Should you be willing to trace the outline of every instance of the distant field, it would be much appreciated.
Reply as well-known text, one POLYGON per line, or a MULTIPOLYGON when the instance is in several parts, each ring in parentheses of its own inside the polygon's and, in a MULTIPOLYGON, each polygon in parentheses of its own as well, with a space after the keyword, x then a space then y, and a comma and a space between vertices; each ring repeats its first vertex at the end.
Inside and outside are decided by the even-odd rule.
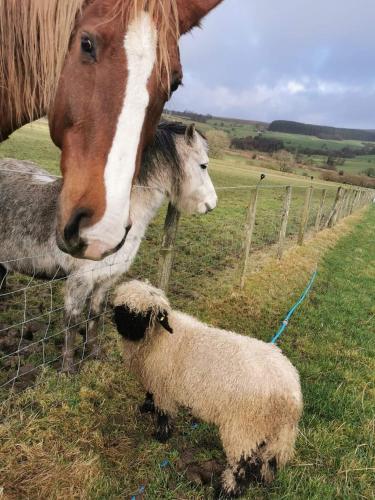
POLYGON ((270 137, 282 140, 287 145, 291 148, 299 149, 297 148, 321 148, 326 149, 328 154, 331 151, 338 151, 346 147, 362 149, 364 144, 360 141, 348 140, 344 141, 319 139, 318 137, 277 132, 270 132, 266 131, 263 135, 267 137, 270 137))
MULTIPOLYGON (((344 165, 340 165, 336 168, 339 170, 343 170, 345 172, 355 174, 359 174, 363 173, 366 169, 371 168, 375 168, 375 155, 364 155, 349 159, 345 159, 344 165)), ((325 165, 328 157, 318 155, 314 155, 308 158, 314 166, 320 167, 325 165)), ((307 157, 304 158, 307 160, 307 157)))
MULTIPOLYGON (((296 153, 306 148, 323 150, 327 152, 327 156, 315 155, 308 158, 308 161, 312 161, 314 166, 320 167, 326 163, 327 157, 330 153, 339 152, 347 147, 360 151, 366 145, 375 146, 375 143, 365 142, 354 140, 327 140, 312 136, 275 132, 265 131, 261 133, 265 137, 282 140, 289 151, 296 153)), ((213 118, 204 123, 196 123, 197 127, 204 133, 211 129, 223 130, 228 134, 230 138, 241 138, 255 135, 264 128, 263 124, 257 126, 256 124, 244 124, 224 119, 217 119, 213 118)), ((375 167, 375 155, 368 155, 366 156, 359 156, 353 159, 346 159, 344 166, 338 166, 337 169, 349 173, 360 174, 369 167, 375 167)), ((170 119, 174 119, 189 124, 193 121, 173 115, 166 118, 170 119)), ((304 171, 294 167, 295 173, 303 173, 304 171)))

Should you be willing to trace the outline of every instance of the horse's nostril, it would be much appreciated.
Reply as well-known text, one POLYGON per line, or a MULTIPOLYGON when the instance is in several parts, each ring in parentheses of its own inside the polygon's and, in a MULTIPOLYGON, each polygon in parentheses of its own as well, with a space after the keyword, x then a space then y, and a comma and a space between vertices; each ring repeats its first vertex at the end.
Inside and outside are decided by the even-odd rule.
POLYGON ((91 210, 84 208, 80 208, 75 210, 69 221, 66 225, 64 229, 64 239, 67 244, 74 246, 78 245, 79 239, 79 232, 82 221, 91 217, 91 210))
POLYGON ((212 207, 207 203, 205 204, 207 211, 207 213, 212 211, 215 209, 212 207))

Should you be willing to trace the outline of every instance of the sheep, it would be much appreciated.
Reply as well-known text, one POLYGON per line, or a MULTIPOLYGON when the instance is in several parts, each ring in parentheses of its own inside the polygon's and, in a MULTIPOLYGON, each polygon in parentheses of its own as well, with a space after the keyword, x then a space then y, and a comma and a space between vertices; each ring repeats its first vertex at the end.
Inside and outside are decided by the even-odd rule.
POLYGON ((182 212, 188 214, 204 214, 214 209, 217 203, 217 196, 207 168, 209 162, 207 141, 194 127, 172 122, 163 122, 158 127, 154 142, 145 153, 140 174, 132 190, 131 199, 131 215, 133 224, 122 247, 118 251, 99 262, 77 259, 61 251, 57 245, 55 235, 58 197, 63 181, 55 178, 32 163, 13 160, 0 160, 0 285, 4 286, 7 273, 13 271, 34 277, 50 279, 67 277, 64 296, 64 305, 66 329, 65 344, 63 350, 63 371, 74 372, 76 368, 74 361, 75 338, 80 329, 81 316, 90 298, 85 348, 89 356, 97 357, 100 353, 97 338, 100 317, 104 310, 108 291, 128 271, 136 256, 149 224, 166 198, 182 212))
POLYGON ((195 417, 217 426, 227 458, 227 465, 221 477, 220 494, 231 498, 241 495, 252 480, 268 483, 273 479, 277 469, 285 465, 293 454, 298 425, 302 410, 302 397, 298 372, 278 347, 259 340, 209 326, 186 314, 172 309, 168 300, 163 292, 147 283, 134 280, 117 287, 114 298, 114 322, 122 339, 124 365, 139 381, 147 392, 144 410, 156 410, 156 438, 163 442, 169 438, 171 431, 169 416, 175 416, 179 407, 188 407, 195 417))

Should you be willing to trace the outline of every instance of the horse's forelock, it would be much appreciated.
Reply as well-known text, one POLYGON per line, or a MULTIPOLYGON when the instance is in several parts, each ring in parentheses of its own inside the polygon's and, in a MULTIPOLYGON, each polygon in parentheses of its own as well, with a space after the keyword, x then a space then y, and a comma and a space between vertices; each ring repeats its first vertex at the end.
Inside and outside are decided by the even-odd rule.
POLYGON ((7 87, 13 90, 7 96, 9 109, 13 109, 16 121, 20 124, 26 112, 30 121, 47 109, 54 95, 57 82, 61 72, 65 56, 67 51, 71 33, 74 28, 77 14, 86 0, 22 0, 14 1, 0 0, 0 87, 5 81, 7 87))
POLYGON ((177 46, 180 35, 179 26, 179 16, 176 0, 116 0, 113 9, 112 17, 122 16, 124 24, 127 25, 139 16, 144 11, 148 12, 155 25, 158 35, 158 44, 157 71, 159 82, 164 71, 168 77, 163 83, 169 90, 171 75, 171 69, 170 44, 171 40, 177 46))

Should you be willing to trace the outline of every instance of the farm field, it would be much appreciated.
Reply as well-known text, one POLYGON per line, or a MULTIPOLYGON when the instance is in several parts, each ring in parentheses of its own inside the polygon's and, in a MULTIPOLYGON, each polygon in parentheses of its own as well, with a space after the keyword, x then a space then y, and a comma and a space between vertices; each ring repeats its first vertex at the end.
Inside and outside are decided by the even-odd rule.
MULTIPOLYGON (((370 448, 362 445, 371 439, 371 385, 367 384, 372 370, 370 334, 373 318, 373 248, 375 213, 373 209, 361 220, 363 214, 355 214, 331 231, 324 231, 302 248, 289 250, 280 264, 274 257, 286 185, 293 185, 293 196, 288 230, 289 242, 293 243, 298 230, 308 179, 255 166, 246 158, 229 154, 222 160, 212 160, 210 169, 219 197, 219 208, 205 217, 183 217, 180 224, 169 295, 173 304, 213 324, 267 340, 271 338, 282 316, 299 295, 316 263, 327 251, 310 304, 305 306, 281 344, 301 372, 307 403, 295 460, 270 489, 256 488, 250 493, 258 498, 324 498, 349 497, 358 490, 364 498, 371 491, 370 448), (250 187, 257 183, 262 172, 268 174, 260 192, 250 268, 244 292, 238 290, 241 266, 244 224, 250 187), (363 396, 358 410, 358 394, 363 396), (358 335, 364 339, 360 349, 358 335)), ((85 362, 79 375, 72 377, 58 375, 58 357, 62 343, 61 283, 47 284, 12 275, 7 282, 12 294, 0 304, 0 329, 37 316, 33 341, 43 339, 43 351, 27 350, 21 364, 37 366, 43 361, 50 364, 41 378, 39 370, 16 389, 27 388, 0 407, 6 417, 9 412, 14 418, 5 418, 0 425, 0 485, 6 498, 130 498, 144 484, 146 499, 207 499, 211 491, 188 481, 189 475, 186 471, 190 462, 223 461, 223 455, 215 429, 205 424, 196 427, 188 414, 184 413, 176 420, 174 437, 167 446, 153 441, 151 419, 137 415, 137 406, 142 398, 142 391, 122 367, 117 335, 110 326, 109 317, 103 319, 103 345, 105 354, 101 360, 85 362), (168 459, 167 467, 159 466, 168 459)), ((31 159, 54 173, 58 173, 58 151, 49 142, 46 122, 41 121, 18 132, 0 147, 0 157, 10 156, 31 159)), ((130 275, 157 282, 158 259, 165 211, 164 206, 149 230, 130 275)), ((322 188, 328 189, 324 213, 326 217, 331 207, 336 189, 335 184, 313 180, 314 196, 309 228, 313 228, 322 188)), ((1 377, 8 377, 14 369, 14 363, 0 362, 1 377)))

